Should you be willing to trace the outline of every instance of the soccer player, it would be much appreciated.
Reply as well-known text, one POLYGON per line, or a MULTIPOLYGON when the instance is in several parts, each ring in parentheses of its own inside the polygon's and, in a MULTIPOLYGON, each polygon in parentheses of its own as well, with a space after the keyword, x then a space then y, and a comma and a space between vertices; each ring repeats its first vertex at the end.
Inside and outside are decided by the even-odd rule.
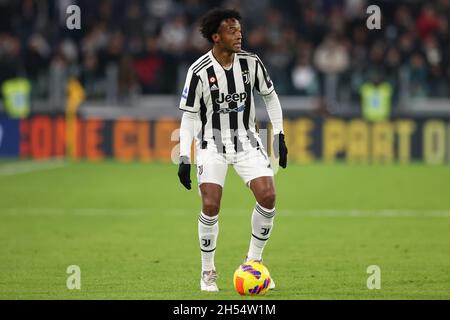
POLYGON ((225 9, 212 9, 202 18, 200 32, 212 45, 212 49, 198 59, 189 68, 179 107, 183 112, 180 129, 180 161, 178 173, 179 180, 187 189, 191 189, 190 168, 191 161, 190 157, 192 140, 195 136, 197 173, 197 179, 202 202, 202 208, 198 220, 198 232, 200 245, 202 266, 200 285, 202 291, 219 291, 216 283, 217 275, 214 260, 217 239, 219 231, 218 213, 228 165, 232 165, 236 171, 253 193, 257 201, 251 219, 252 231, 247 260, 261 260, 263 250, 271 234, 275 213, 275 200, 274 173, 256 127, 255 108, 253 93, 254 89, 263 97, 274 132, 274 151, 281 167, 286 168, 288 152, 284 140, 281 106, 272 82, 265 67, 257 55, 241 50, 242 37, 239 11, 225 9))

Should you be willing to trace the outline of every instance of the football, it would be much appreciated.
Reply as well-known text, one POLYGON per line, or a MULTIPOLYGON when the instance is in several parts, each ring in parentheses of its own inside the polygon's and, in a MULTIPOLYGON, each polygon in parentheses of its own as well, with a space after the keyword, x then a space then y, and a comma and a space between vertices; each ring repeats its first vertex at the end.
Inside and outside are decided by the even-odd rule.
POLYGON ((257 261, 249 261, 240 265, 237 269, 234 274, 234 286, 236 291, 241 295, 265 295, 269 288, 271 280, 270 275, 268 270, 261 262, 257 261))

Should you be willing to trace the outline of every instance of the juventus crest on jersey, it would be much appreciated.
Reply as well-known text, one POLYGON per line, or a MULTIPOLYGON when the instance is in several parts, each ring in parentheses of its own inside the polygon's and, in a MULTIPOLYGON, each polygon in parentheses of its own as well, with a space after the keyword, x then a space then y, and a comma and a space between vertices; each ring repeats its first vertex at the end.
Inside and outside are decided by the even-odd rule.
POLYGON ((261 143, 256 129, 255 109, 253 88, 261 95, 268 95, 273 91, 274 87, 265 67, 257 55, 244 51, 234 54, 234 60, 230 69, 224 69, 214 56, 211 50, 191 65, 188 72, 179 107, 182 110, 199 114, 199 125, 196 129, 196 136, 203 149, 211 144, 215 145, 220 153, 243 151, 248 146, 256 147, 261 143))

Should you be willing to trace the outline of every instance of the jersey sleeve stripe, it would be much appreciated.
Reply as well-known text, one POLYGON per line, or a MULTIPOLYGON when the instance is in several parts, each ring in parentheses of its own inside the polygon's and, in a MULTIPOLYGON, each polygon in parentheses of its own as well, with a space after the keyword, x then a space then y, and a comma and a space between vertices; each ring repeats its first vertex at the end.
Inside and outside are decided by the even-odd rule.
POLYGON ((194 65, 193 65, 191 69, 193 70, 199 66, 201 64, 208 59, 210 58, 207 56, 205 57, 200 61, 194 65))
POLYGON ((254 85, 258 92, 260 92, 260 85, 258 75, 258 63, 256 63, 255 66, 255 85, 254 85))
POLYGON ((269 80, 268 82, 268 75, 266 70, 264 66, 261 61, 260 61, 258 57, 257 60, 257 64, 259 64, 260 65, 262 69, 265 82, 266 85, 269 90, 272 86, 272 84, 269 80))
POLYGON ((186 106, 191 107, 193 107, 194 106, 196 91, 199 80, 199 78, 197 75, 193 74, 191 79, 186 102, 186 106))
POLYGON ((197 66, 198 67, 193 68, 193 72, 196 73, 197 73, 211 62, 211 60, 208 56, 208 59, 203 62, 197 66))
POLYGON ((203 147, 204 136, 205 132, 205 128, 207 121, 206 115, 207 109, 206 105, 204 101, 203 96, 200 100, 200 118, 202 123, 201 132, 201 139, 202 145, 203 147))

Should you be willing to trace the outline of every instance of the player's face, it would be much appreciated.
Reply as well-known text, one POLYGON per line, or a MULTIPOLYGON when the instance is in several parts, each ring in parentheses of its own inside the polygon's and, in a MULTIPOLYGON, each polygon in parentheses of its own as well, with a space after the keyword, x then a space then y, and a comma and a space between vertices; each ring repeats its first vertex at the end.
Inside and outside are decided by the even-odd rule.
POLYGON ((241 26, 238 20, 232 18, 222 21, 218 31, 218 39, 217 43, 224 49, 228 51, 235 52, 239 52, 241 49, 242 34, 241 33, 241 26))

